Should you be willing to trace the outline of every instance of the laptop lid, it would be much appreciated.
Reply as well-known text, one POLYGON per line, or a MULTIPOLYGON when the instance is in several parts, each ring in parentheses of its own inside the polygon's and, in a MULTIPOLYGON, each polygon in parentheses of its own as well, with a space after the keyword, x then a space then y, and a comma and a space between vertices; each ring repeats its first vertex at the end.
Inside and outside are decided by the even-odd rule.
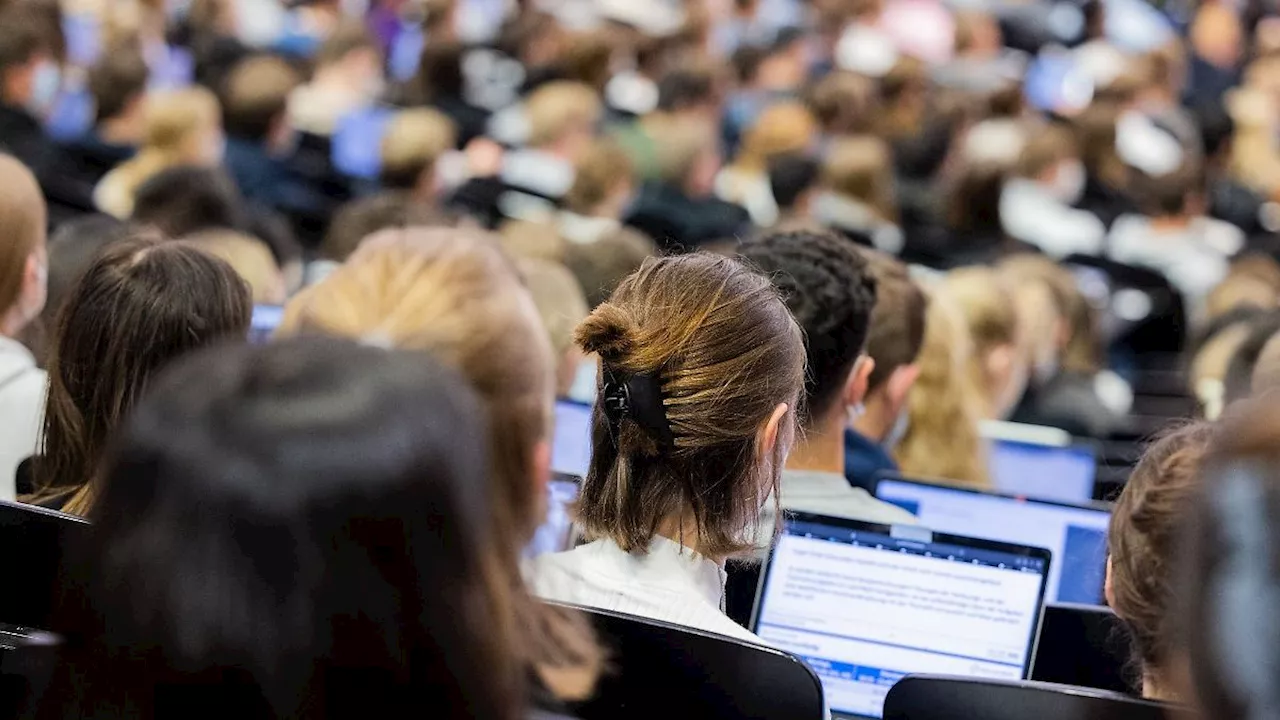
POLYGON ((1051 557, 1049 550, 931 532, 918 526, 888 526, 804 513, 789 514, 762 573, 751 627, 762 639, 805 660, 821 678, 833 716, 880 718, 888 689, 901 678, 911 673, 933 673, 1019 680, 1028 677, 1051 557))
POLYGON ((984 422, 981 427, 982 436, 988 440, 988 463, 992 480, 997 490, 1033 498, 1071 502, 1087 502, 1094 497, 1097 464, 1095 447, 1091 443, 1075 440, 1061 429, 1007 422, 984 422))
POLYGON ((562 399, 555 403, 555 419, 551 464, 551 468, 555 472, 582 477, 587 476, 591 454, 591 434, 592 406, 568 400, 562 399))
POLYGON ((91 526, 81 518, 34 506, 0 500, 0 588, 0 624, 52 631, 49 622, 59 581, 64 578, 63 566, 65 550, 71 544, 84 541, 91 526))
POLYGON ((1050 549, 1055 560, 1048 577, 1046 597, 1049 601, 1099 605, 1104 603, 1103 595, 1110 507, 1102 503, 1074 504, 1029 499, 1002 493, 955 487, 909 479, 885 478, 878 483, 875 494, 879 499, 901 506, 916 515, 921 524, 937 531, 1050 549))
POLYGON ((559 552, 571 549, 574 539, 574 528, 571 508, 579 497, 581 478, 577 476, 555 473, 547 485, 547 512, 545 521, 535 532, 533 537, 525 550, 526 557, 535 557, 544 553, 559 552))

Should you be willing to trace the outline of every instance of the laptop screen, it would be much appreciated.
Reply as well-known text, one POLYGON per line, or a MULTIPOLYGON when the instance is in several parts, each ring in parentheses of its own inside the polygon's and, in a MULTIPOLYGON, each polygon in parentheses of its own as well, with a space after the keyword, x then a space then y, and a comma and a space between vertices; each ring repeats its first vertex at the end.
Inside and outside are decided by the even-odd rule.
POLYGON ((1096 459, 1092 448, 1086 445, 1053 446, 1005 439, 991 440, 989 458, 990 472, 996 488, 1002 492, 1049 500, 1072 502, 1086 502, 1093 498, 1096 468, 1096 459))
POLYGON ((535 533, 525 551, 526 557, 535 557, 544 553, 559 552, 571 549, 573 537, 573 519, 569 509, 579 496, 581 478, 557 474, 548 482, 547 514, 545 520, 535 533))
POLYGON ((883 479, 875 490, 878 498, 903 507, 917 516, 921 524, 937 531, 1046 548, 1052 552, 1055 562, 1049 575, 1046 596, 1050 601, 1102 605, 1110 511, 1103 506, 1080 506, 1028 499, 905 480, 883 479))
POLYGON ((268 342, 283 318, 284 311, 283 307, 270 305, 255 305, 252 312, 249 336, 250 342, 254 344, 264 344, 268 342))
POLYGON ((592 406, 559 399, 555 406, 555 422, 551 464, 552 470, 556 472, 583 477, 587 476, 591 454, 591 428, 592 406))
POLYGON ((934 534, 920 527, 892 527, 800 513, 788 517, 762 576, 752 628, 762 639, 805 660, 821 678, 830 708, 837 714, 881 718, 884 699, 890 687, 909 673, 934 673, 1014 680, 1024 679, 1028 673, 1050 558, 1047 550, 934 534))

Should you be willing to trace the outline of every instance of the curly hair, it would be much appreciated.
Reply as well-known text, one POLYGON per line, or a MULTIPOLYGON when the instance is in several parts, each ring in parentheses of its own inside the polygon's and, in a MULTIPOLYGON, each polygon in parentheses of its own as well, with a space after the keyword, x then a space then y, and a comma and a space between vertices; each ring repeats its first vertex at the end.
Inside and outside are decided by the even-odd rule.
POLYGON ((796 230, 768 233, 743 245, 740 254, 769 277, 778 289, 805 335, 807 356, 805 426, 809 427, 835 405, 857 358, 865 351, 871 315, 877 300, 877 285, 866 259, 851 248, 849 243, 826 231, 796 230))

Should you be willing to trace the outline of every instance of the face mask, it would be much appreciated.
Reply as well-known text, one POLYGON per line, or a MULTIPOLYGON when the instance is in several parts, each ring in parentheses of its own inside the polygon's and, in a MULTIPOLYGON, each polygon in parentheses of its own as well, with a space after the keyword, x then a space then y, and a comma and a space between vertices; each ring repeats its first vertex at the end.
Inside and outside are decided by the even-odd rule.
POLYGON ((38 115, 44 115, 51 109, 57 97, 61 83, 60 71, 57 65, 51 61, 42 61, 34 71, 31 94, 27 109, 38 115))
POLYGON ((904 406, 898 415, 893 425, 881 443, 881 447, 886 451, 890 452, 898 446, 905 437, 910 427, 910 419, 909 408, 904 406))
POLYGON ((1058 358, 1051 348, 1047 350, 1042 350, 1038 353, 1031 371, 1033 381, 1036 386, 1040 386, 1050 381, 1058 374, 1059 366, 1058 358))
POLYGON ((1068 160, 1059 164, 1053 183, 1052 192, 1057 199, 1068 205, 1072 205, 1078 201, 1083 193, 1086 181, 1086 172, 1081 162, 1077 160, 1068 160))
POLYGON ((1030 372, 1026 364, 1020 362, 1015 365, 1012 376, 1009 380, 1000 402, 1000 406, 996 408, 997 414, 996 420, 1004 420, 1014 411, 1025 393, 1030 372))

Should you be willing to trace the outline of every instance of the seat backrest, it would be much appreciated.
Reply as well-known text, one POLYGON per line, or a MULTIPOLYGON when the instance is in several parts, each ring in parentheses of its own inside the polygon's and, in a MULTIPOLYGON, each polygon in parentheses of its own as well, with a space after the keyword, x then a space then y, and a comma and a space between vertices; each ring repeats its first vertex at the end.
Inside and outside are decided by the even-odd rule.
POLYGON ((571 707, 572 714, 584 720, 659 720, 678 717, 705 720, 821 720, 825 716, 821 683, 811 669, 796 658, 778 650, 696 630, 612 612, 585 609, 609 655, 608 671, 599 683, 593 700, 571 707))
POLYGON ((0 501, 0 589, 0 623, 38 629, 51 630, 50 621, 58 578, 63 577, 64 548, 88 534, 90 525, 84 520, 52 511, 23 504, 0 501))
POLYGON ((1033 662, 1031 680, 1079 686, 1125 693, 1131 690, 1132 684, 1127 681, 1132 652, 1131 640, 1127 626, 1107 607, 1067 604, 1047 604, 1044 611, 1036 656, 1033 662))
POLYGON ((1104 258, 1081 255, 1073 255, 1063 260, 1066 265, 1091 269, 1103 273, 1107 278, 1110 288, 1111 302, 1102 325, 1112 328, 1111 342, 1113 351, 1127 352, 1141 366, 1145 366, 1148 359, 1175 357, 1184 349, 1187 331, 1187 312, 1182 294, 1161 274, 1150 269, 1129 265, 1104 258), (1117 300, 1125 297, 1120 293, 1127 290, 1138 290, 1150 304, 1142 318, 1134 317, 1131 312, 1132 308, 1118 307, 1117 300))
POLYGON ((1102 690, 1027 681, 1002 681, 914 674, 903 679, 890 689, 884 705, 884 720, 1049 720, 1165 720, 1182 715, 1179 709, 1102 690))

